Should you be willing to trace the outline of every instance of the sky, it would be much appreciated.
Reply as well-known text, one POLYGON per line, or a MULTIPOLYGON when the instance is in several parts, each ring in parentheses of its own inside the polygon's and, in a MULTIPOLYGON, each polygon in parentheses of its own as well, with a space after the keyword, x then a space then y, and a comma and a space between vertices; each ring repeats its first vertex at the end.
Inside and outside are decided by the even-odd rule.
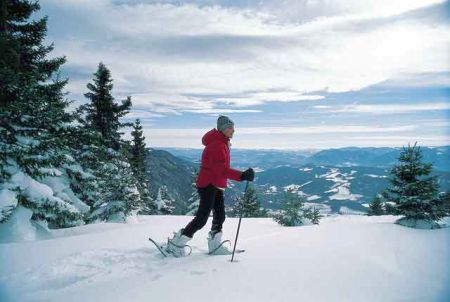
POLYGON ((61 69, 61 75, 69 78, 68 98, 74 100, 71 109, 86 102, 87 83, 91 82, 100 61, 111 70, 114 81, 113 96, 119 101, 131 95, 133 108, 126 118, 131 121, 140 118, 148 147, 202 148, 201 136, 214 127, 219 113, 229 116, 235 122, 235 133, 231 143, 234 148, 271 149, 320 149, 353 146, 403 146, 416 141, 423 146, 450 145, 450 2, 438 0, 302 0, 232 1, 70 0, 40 0, 41 10, 35 17, 48 16, 47 44, 54 43, 55 47, 52 56, 66 56, 67 62, 61 69))

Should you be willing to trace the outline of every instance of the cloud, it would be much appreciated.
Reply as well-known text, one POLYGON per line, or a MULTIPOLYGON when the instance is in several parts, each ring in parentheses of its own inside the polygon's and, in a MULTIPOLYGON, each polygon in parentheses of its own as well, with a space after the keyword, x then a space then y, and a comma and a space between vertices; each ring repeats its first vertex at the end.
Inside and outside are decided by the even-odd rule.
POLYGON ((448 46, 450 39, 448 22, 418 13, 434 4, 443 9, 442 1, 363 1, 339 2, 319 1, 289 1, 273 14, 269 10, 281 2, 268 1, 260 5, 237 5, 230 7, 212 5, 207 1, 177 5, 165 3, 114 3, 110 1, 67 1, 45 0, 41 4, 51 12, 49 40, 56 42, 55 55, 67 55, 68 61, 65 67, 68 72, 77 74, 77 81, 71 84, 70 91, 77 97, 81 96, 98 63, 102 61, 111 69, 115 85, 115 91, 119 96, 132 95, 134 103, 142 109, 165 115, 178 115, 185 111, 210 112, 225 104, 230 108, 255 106, 271 102, 316 101, 324 97, 313 93, 318 91, 339 92, 359 90, 391 78, 426 72, 430 74, 448 72, 448 46), (295 8, 299 8, 297 12, 299 19, 294 20, 295 8), (310 15, 301 14, 302 6, 310 15), (215 98, 203 95, 222 95, 215 98), (292 13, 291 17, 282 19, 292 13))
POLYGON ((182 110, 186 112, 199 113, 205 113, 207 114, 212 113, 216 114, 235 113, 252 113, 261 112, 261 110, 241 109, 228 109, 218 108, 214 108, 212 109, 208 109, 188 110, 182 110))
MULTIPOLYGON (((389 127, 377 126, 371 127, 359 125, 347 125, 342 127, 331 126, 309 127, 300 128, 282 127, 237 128, 234 136, 232 140, 232 148, 269 149, 267 148, 284 149, 333 148, 349 146, 379 146, 401 146, 415 141, 428 146, 435 146, 448 145, 450 142, 450 135, 440 135, 418 134, 419 127, 406 125, 393 126, 389 127)), ((145 137, 151 137, 149 146, 154 147, 202 148, 201 138, 210 128, 189 129, 185 128, 171 129, 161 129, 153 128, 144 130, 145 137)))
MULTIPOLYGON (((348 125, 343 125, 339 127, 333 126, 321 126, 299 127, 236 127, 236 133, 241 136, 262 135, 278 135, 282 134, 286 135, 299 134, 327 134, 360 133, 382 133, 411 131, 417 128, 411 125, 394 126, 390 127, 378 126, 348 125)), ((152 132, 152 139, 158 139, 168 137, 168 138, 185 137, 195 136, 196 137, 200 137, 209 129, 199 128, 173 128, 167 129, 160 128, 148 130, 152 132)))
POLYGON ((389 114, 410 113, 422 111, 429 111, 450 110, 450 103, 442 102, 428 102, 430 103, 406 104, 353 104, 341 106, 313 106, 314 108, 319 109, 323 109, 327 112, 354 113, 361 113, 384 114, 389 114))
POLYGON ((387 87, 385 88, 394 87, 412 88, 423 87, 448 87, 450 84, 450 72, 435 72, 433 73, 421 73, 413 74, 401 75, 395 78, 389 80, 380 84, 381 87, 387 87))
POLYGON ((179 5, 180 3, 187 4, 194 4, 201 7, 217 5, 215 6, 229 7, 237 9, 248 9, 257 10, 263 13, 268 14, 276 18, 279 23, 301 23, 311 21, 315 19, 347 16, 352 16, 387 17, 392 16, 419 9, 443 2, 442 0, 369 0, 362 1, 356 0, 346 0, 342 1, 336 0, 317 0, 313 1, 309 0, 236 0, 232 1, 226 0, 190 0, 186 1, 172 0, 114 0, 114 4, 121 4, 138 5, 143 3, 152 4, 168 4, 179 5))
POLYGON ((416 127, 412 125, 394 126, 390 126, 386 127, 382 126, 349 125, 341 125, 337 128, 334 124, 330 126, 319 126, 297 127, 274 127, 240 128, 239 131, 242 134, 313 134, 336 133, 363 133, 386 132, 393 132, 410 131, 415 129, 416 127))

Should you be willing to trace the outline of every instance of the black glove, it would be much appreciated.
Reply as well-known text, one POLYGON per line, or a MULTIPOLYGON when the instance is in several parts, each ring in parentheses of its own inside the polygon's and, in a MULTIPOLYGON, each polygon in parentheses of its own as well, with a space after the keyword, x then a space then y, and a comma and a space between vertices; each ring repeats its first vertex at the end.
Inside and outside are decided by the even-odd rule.
POLYGON ((254 180, 255 173, 253 169, 252 168, 248 168, 248 169, 241 173, 240 179, 241 181, 245 180, 252 181, 254 180))

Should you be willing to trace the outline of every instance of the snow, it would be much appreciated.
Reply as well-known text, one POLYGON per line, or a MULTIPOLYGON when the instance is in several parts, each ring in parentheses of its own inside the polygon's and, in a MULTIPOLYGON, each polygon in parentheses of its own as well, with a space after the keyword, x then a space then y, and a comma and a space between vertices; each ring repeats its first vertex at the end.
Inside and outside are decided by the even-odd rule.
POLYGON ((339 209, 339 213, 345 215, 365 215, 366 213, 364 212, 351 209, 345 206, 341 206, 339 209))
POLYGON ((31 145, 29 146, 34 147, 40 144, 39 140, 30 137, 17 135, 15 136, 18 143, 25 145, 31 145))
POLYGON ((369 177, 376 178, 387 178, 387 177, 386 175, 382 175, 368 174, 363 174, 369 177))
POLYGON ((302 186, 301 185, 295 184, 289 184, 291 185, 287 185, 283 187, 284 191, 286 191, 291 190, 293 194, 294 193, 298 193, 298 189, 302 186))
POLYGON ((7 215, 5 214, 11 210, 11 209, 15 208, 18 202, 16 194, 17 193, 13 191, 8 189, 1 189, 0 192, 0 221, 2 221, 7 215))
POLYGON ((306 198, 308 199, 306 200, 311 201, 316 200, 322 198, 320 196, 316 195, 312 195, 306 198))
MULTIPOLYGON (((19 205, 14 211, 12 215, 8 219, 6 222, 0 225, 0 242, 5 242, 16 240, 18 239, 23 240, 32 240, 36 239, 36 228, 31 224, 30 219, 33 213, 31 210, 19 205)), ((3 262, 5 258, 1 258, 3 262)))
POLYGON ((87 205, 78 198, 70 188, 70 180, 66 177, 57 176, 53 177, 52 175, 47 177, 43 178, 42 182, 50 187, 54 195, 71 204, 79 211, 82 213, 87 213, 89 210, 89 206, 87 205))
POLYGON ((301 191, 299 191, 299 188, 301 188, 306 185, 312 183, 312 181, 309 181, 305 183, 300 185, 296 184, 290 184, 283 187, 284 191, 286 191, 290 190, 294 193, 298 193, 300 195, 307 195, 301 191))
POLYGON ((302 187, 303 187, 308 184, 312 183, 312 181, 309 181, 301 185, 299 186, 302 187))
POLYGON ((330 196, 329 195, 329 200, 348 200, 355 201, 359 199, 359 198, 363 196, 359 194, 351 194, 349 188, 350 184, 349 183, 345 183, 334 187, 331 189, 325 192, 325 193, 330 192, 334 192, 336 193, 330 196))
POLYGON ((351 184, 349 181, 355 177, 350 176, 358 171, 353 170, 349 173, 340 173, 338 168, 331 168, 330 171, 319 176, 335 183, 330 190, 325 191, 325 193, 336 193, 330 196, 329 195, 329 200, 348 200, 355 201, 364 196, 363 195, 357 194, 352 194, 349 188, 351 184))
MULTIPOLYGON (((11 176, 6 182, 0 184, 0 221, 7 217, 17 205, 19 194, 29 202, 28 208, 43 208, 54 207, 53 211, 60 210, 68 211, 75 214, 89 211, 89 207, 78 198, 70 188, 70 182, 66 174, 55 168, 40 168, 41 172, 50 174, 40 179, 38 181, 23 171, 15 161, 10 159, 4 170, 11 176)), ((48 209, 47 218, 54 214, 51 209, 48 209)), ((81 219, 80 221, 74 221, 74 225, 82 223, 81 219)), ((4 241, 1 237, 0 242, 4 241)), ((23 240, 27 240, 25 237, 23 240)))
POLYGON ((277 187, 273 185, 269 187, 265 192, 267 194, 272 194, 277 192, 277 187))
POLYGON ((62 174, 62 173, 59 169, 53 168, 39 168, 39 171, 44 174, 54 176, 61 176, 62 174))
MULTIPOLYGON (((39 202, 43 204, 58 204, 65 207, 74 213, 79 211, 73 205, 66 203, 58 196, 54 196, 54 192, 50 186, 42 182, 39 182, 34 179, 21 171, 16 171, 16 173, 12 175, 8 183, 5 184, 12 189, 17 187, 21 189, 23 195, 30 198, 35 202, 39 202)), ((76 204, 81 207, 87 207, 80 201, 76 204)), ((49 177, 44 180, 48 180, 55 179, 57 178, 49 177)), ((59 181, 52 181, 55 185, 59 181)), ((60 197, 68 196, 64 195, 60 197)))
MULTIPOLYGON (((376 216, 339 215, 322 218, 320 225, 293 227, 281 227, 269 218, 243 218, 237 247, 246 249, 245 253, 236 255, 237 262, 229 263, 230 256, 208 256, 206 238, 210 223, 196 234, 191 242, 193 254, 187 258, 175 258, 163 259, 148 240, 149 235, 163 242, 172 232, 185 225, 193 217, 185 216, 138 216, 132 224, 101 223, 51 231, 52 239, 0 244, 0 301, 169 301, 312 301, 449 301, 450 295, 450 228, 430 230, 413 229, 395 224, 396 216, 376 216)), ((238 218, 227 218, 224 227, 224 238, 234 239, 238 218)))

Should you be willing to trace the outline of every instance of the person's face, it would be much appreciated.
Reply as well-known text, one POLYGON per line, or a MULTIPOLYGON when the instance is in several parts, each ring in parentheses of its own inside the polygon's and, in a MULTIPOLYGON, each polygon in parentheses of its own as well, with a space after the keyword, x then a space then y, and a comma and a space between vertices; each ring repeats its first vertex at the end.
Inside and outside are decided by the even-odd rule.
POLYGON ((221 132, 225 133, 223 134, 229 138, 232 138, 234 131, 235 131, 233 126, 231 127, 229 127, 225 129, 221 132))

